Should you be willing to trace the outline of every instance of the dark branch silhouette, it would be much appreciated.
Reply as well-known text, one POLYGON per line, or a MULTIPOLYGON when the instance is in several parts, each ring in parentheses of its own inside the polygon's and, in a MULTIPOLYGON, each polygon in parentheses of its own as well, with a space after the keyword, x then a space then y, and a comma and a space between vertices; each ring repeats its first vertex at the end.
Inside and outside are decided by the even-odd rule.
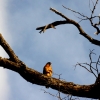
POLYGON ((98 70, 100 66, 100 56, 99 56, 97 61, 93 61, 92 59, 92 55, 95 54, 93 51, 94 50, 90 51, 89 57, 90 59, 90 63, 89 64, 87 63, 78 63, 74 66, 77 67, 75 66, 80 66, 84 68, 89 72, 91 73, 97 78, 99 74, 99 71, 98 70), (95 66, 94 67, 94 65, 95 65, 95 66))
MULTIPOLYGON (((59 25, 66 24, 72 24, 77 27, 78 31, 79 29, 79 34, 80 34, 90 41, 91 43, 96 45, 100 46, 100 41, 95 39, 94 39, 85 32, 79 24, 80 23, 78 23, 75 21, 67 17, 61 13, 56 10, 52 8, 49 9, 54 12, 64 18, 66 20, 60 21, 56 21, 41 27, 36 28, 36 30, 41 30, 40 33, 43 32, 45 32, 46 29, 53 28, 53 27, 56 28, 54 27, 59 25)), ((98 25, 93 24, 92 20, 94 17, 89 18, 85 16, 85 17, 90 21, 92 26, 97 29, 97 32, 100 33, 100 31, 98 27, 96 26, 98 25)), ((82 17, 83 16, 85 15, 82 15, 79 13, 82 17)), ((99 16, 98 15, 98 17, 99 17, 99 16)))

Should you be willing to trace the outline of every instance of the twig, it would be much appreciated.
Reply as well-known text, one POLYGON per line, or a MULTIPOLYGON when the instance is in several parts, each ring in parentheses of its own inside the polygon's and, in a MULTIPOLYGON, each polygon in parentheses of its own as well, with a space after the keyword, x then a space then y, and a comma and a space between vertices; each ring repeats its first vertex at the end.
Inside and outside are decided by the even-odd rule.
POLYGON ((61 16, 61 17, 67 19, 65 20, 69 20, 69 18, 64 15, 53 8, 50 8, 50 10, 61 16))
POLYGON ((80 13, 76 11, 66 7, 62 5, 65 9, 69 10, 82 16, 83 18, 84 16, 87 20, 89 18, 83 14, 80 13))
POLYGON ((89 20, 92 27, 93 26, 96 30, 95 34, 98 35, 100 33, 100 29, 99 29, 98 25, 100 25, 100 18, 99 16, 93 16, 93 14, 96 8, 96 6, 99 0, 96 0, 96 1, 95 5, 94 2, 91 0, 93 5, 93 9, 90 8, 90 0, 89 1, 89 6, 91 13, 90 17, 86 16, 85 15, 81 13, 66 7, 62 5, 65 9, 72 11, 72 12, 77 14, 81 16, 83 18, 78 17, 76 18, 82 19, 78 22, 80 22, 84 20, 89 20), (98 22, 94 24, 93 21, 94 18, 97 18, 95 17, 99 18, 99 21, 98 22), (84 17, 85 17, 85 18, 84 19, 84 17))
POLYGON ((98 66, 99 65, 100 67, 100 56, 99 56, 97 61, 95 63, 92 59, 92 55, 95 54, 96 55, 93 51, 95 50, 90 50, 89 59, 90 59, 90 63, 89 64, 87 63, 78 63, 74 66, 76 67, 77 65, 82 67, 86 69, 87 71, 91 73, 97 78, 99 73, 98 66), (95 64, 95 68, 91 65, 94 64, 95 64), (84 65, 86 65, 90 68, 88 68, 84 65), (96 74, 97 74, 97 75, 96 76, 96 74))
POLYGON ((91 18, 93 14, 95 9, 96 9, 96 6, 99 0, 96 0, 96 2, 94 6, 93 4, 93 9, 91 14, 91 18))

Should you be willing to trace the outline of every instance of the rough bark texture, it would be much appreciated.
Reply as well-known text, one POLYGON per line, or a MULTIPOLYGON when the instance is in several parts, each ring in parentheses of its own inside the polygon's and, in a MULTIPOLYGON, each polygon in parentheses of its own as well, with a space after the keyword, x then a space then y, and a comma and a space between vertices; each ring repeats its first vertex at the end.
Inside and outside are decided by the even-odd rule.
POLYGON ((6 51, 10 58, 8 59, 9 58, 4 58, 0 57, 0 66, 11 70, 16 72, 20 74, 25 80, 34 84, 40 85, 43 86, 48 86, 53 89, 57 90, 65 94, 72 94, 70 95, 81 97, 94 98, 96 99, 100 97, 100 75, 98 75, 98 77, 95 83, 90 85, 81 85, 75 84, 71 82, 68 82, 61 80, 51 77, 48 77, 37 71, 28 67, 21 61, 20 61, 8 44, 4 39, 0 33, 0 44, 4 49, 6 51))

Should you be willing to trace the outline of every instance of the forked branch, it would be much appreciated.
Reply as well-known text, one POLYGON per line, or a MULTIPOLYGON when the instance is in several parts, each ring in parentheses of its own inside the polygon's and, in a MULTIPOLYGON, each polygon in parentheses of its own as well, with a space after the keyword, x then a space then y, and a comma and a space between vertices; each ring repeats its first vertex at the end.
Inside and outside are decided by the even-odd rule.
POLYGON ((80 66, 86 69, 87 71, 91 73, 97 78, 99 74, 100 60, 100 55, 97 60, 98 61, 93 61, 92 56, 93 55, 94 55, 96 54, 92 51, 94 50, 91 50, 89 55, 90 63, 78 63, 74 66, 77 67, 75 66, 80 66))
POLYGON ((89 85, 81 85, 75 84, 71 82, 67 82, 62 80, 51 77, 46 76, 43 74, 35 70, 28 67, 20 60, 19 59, 15 54, 14 52, 8 44, 4 39, 0 33, 0 44, 4 49, 6 51, 10 58, 4 58, 0 57, 0 67, 3 67, 16 72, 20 74, 25 80, 33 84, 35 84, 43 86, 47 86, 47 85, 51 88, 56 90, 65 94, 69 94, 75 96, 81 97, 94 98, 96 99, 99 98, 100 94, 99 95, 100 91, 100 83, 99 79, 100 77, 99 75, 97 79, 99 80, 96 80, 97 82, 93 84, 89 85), (10 59, 11 58, 13 59, 10 59))
POLYGON ((36 30, 41 30, 40 33, 43 32, 47 29, 52 28, 51 26, 56 27, 54 26, 65 24, 72 24, 77 27, 78 31, 79 29, 79 34, 80 34, 90 41, 91 43, 96 45, 100 46, 100 41, 95 39, 94 39, 85 32, 79 24, 80 23, 78 23, 75 21, 67 17, 61 13, 56 10, 52 8, 49 9, 54 12, 64 18, 66 20, 60 21, 56 21, 41 27, 36 28, 36 30))

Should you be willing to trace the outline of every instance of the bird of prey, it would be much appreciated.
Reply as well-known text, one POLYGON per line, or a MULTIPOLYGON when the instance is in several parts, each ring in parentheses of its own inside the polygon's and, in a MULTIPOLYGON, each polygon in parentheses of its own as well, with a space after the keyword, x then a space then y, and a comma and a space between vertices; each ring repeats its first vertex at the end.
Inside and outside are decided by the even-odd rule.
MULTIPOLYGON (((51 62, 47 62, 43 69, 43 74, 47 75, 47 76, 51 77, 53 72, 52 69, 51 62)), ((49 88, 47 85, 46 88, 49 88)))

